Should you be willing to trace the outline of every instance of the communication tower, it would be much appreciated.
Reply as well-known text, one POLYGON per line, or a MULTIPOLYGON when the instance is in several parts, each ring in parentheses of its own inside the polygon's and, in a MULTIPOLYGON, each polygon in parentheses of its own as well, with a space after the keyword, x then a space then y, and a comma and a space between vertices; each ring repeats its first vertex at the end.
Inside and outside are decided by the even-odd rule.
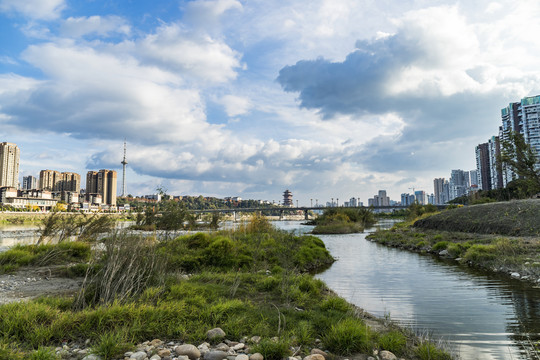
POLYGON ((123 166, 123 174, 122 187, 122 191, 121 196, 124 197, 126 196, 126 166, 128 163, 126 157, 126 141, 124 141, 124 152, 123 159, 121 163, 123 166))

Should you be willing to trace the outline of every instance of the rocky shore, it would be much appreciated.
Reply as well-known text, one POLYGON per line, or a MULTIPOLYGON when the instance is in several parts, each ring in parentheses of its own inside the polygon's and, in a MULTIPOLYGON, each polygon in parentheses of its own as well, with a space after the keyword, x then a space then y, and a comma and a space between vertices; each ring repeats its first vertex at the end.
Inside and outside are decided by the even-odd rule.
MULTIPOLYGON (((192 344, 172 341, 168 342, 156 339, 139 344, 131 351, 125 352, 123 357, 114 360, 233 360, 266 360, 261 353, 251 351, 251 348, 257 345, 261 340, 260 336, 247 337, 234 341, 228 339, 224 331, 220 328, 214 328, 207 332, 208 342, 204 342, 196 346, 192 344)), ((54 350, 56 357, 67 360, 105 360, 99 355, 94 353, 94 349, 88 346, 91 341, 87 340, 84 344, 72 343, 66 343, 54 350)), ((316 348, 310 349, 310 354, 304 357, 293 355, 300 352, 301 347, 291 348, 292 355, 287 360, 327 360, 337 358, 326 351, 316 348)), ((358 355, 350 358, 357 360, 399 360, 391 351, 375 351, 372 356, 364 355, 358 355)))

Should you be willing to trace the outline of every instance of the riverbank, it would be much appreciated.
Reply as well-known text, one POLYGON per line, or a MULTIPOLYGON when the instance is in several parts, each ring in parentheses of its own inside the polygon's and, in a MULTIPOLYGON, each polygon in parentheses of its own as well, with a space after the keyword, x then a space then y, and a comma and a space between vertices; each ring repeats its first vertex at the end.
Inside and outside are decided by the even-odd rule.
POLYGON ((197 349, 206 360, 232 359, 237 360, 259 359, 276 360, 293 356, 310 360, 337 359, 351 355, 358 359, 366 359, 370 356, 381 359, 396 358, 390 352, 407 359, 449 359, 448 355, 409 333, 370 318, 328 289, 325 284, 306 273, 329 265, 333 260, 321 240, 311 236, 296 236, 272 229, 267 222, 258 221, 235 231, 206 234, 195 234, 158 244, 139 239, 116 239, 112 243, 105 240, 102 253, 85 263, 91 270, 82 288, 90 290, 81 295, 47 297, 25 302, 13 303, 1 306, 0 331, 5 337, 0 340, 0 359, 3 351, 7 358, 14 359, 41 351, 63 353, 67 358, 82 359, 92 352, 104 359, 123 358, 127 355, 133 359, 168 359, 182 355, 178 350, 179 345, 197 349), (142 279, 127 271, 126 261, 139 269, 158 271, 159 276, 144 276, 144 282, 136 281, 142 290, 125 297, 135 286, 125 286, 133 279, 142 279), (226 335, 209 341, 206 331, 221 327, 226 335), (121 268, 122 279, 105 277, 114 273, 121 268), (109 290, 117 285, 120 289, 113 297, 109 290), (203 356, 205 346, 212 350, 203 356))
POLYGON ((385 245, 415 252, 431 254, 441 258, 450 259, 496 273, 505 274, 513 278, 540 284, 540 200, 521 200, 508 202, 483 204, 448 210, 413 222, 399 224, 388 230, 379 231, 369 235, 366 239, 385 245))

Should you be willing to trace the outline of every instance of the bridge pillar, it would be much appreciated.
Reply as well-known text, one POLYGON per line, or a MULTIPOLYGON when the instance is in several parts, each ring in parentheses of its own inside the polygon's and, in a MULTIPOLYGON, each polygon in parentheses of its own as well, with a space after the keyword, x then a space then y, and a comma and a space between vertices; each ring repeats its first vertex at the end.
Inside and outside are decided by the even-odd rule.
POLYGON ((308 215, 309 212, 306 208, 304 211, 304 218, 306 221, 309 220, 309 216, 308 215))
POLYGON ((284 211, 282 210, 280 210, 280 213, 279 220, 283 220, 283 215, 284 211))

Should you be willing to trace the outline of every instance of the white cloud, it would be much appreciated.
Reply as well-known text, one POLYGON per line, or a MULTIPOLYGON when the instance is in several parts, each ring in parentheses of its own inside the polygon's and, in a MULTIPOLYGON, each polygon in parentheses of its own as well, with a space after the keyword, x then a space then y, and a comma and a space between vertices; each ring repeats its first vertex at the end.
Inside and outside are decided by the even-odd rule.
POLYGON ((212 31, 219 26, 220 19, 227 11, 234 10, 242 10, 243 8, 242 4, 236 0, 198 0, 189 2, 186 6, 184 17, 184 20, 199 29, 204 29, 204 31, 212 31))
POLYGON ((61 12, 65 7, 65 0, 0 0, 0 11, 9 13, 14 11, 32 19, 52 20, 58 18, 61 12))
POLYGON ((247 98, 239 96, 231 95, 224 95, 218 102, 223 105, 228 116, 231 117, 247 114, 249 111, 252 106, 251 101, 247 98))
POLYGON ((70 17, 65 20, 61 27, 62 36, 77 38, 86 35, 95 35, 106 36, 115 33, 127 35, 129 34, 131 30, 126 20, 118 16, 91 16, 87 17, 70 17))
POLYGON ((237 76, 236 69, 241 67, 240 54, 232 49, 225 43, 209 36, 186 31, 176 24, 164 25, 157 30, 155 34, 148 35, 141 41, 135 44, 136 52, 150 63, 176 71, 180 71, 186 75, 191 75, 209 82, 218 83, 234 80, 237 76))

